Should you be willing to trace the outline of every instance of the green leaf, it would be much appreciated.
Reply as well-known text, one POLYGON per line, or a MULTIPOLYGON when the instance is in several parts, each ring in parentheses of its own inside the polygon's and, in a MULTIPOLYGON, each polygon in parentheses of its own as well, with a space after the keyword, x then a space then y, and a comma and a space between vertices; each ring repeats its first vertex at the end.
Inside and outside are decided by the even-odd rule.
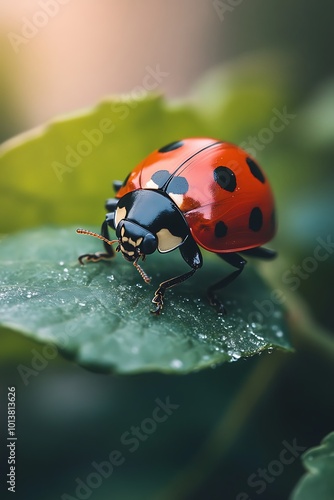
POLYGON ((302 460, 307 473, 301 479, 292 493, 291 500, 313 500, 318 498, 322 500, 333 500, 334 496, 334 431, 325 437, 319 446, 310 449, 302 455, 302 460))
POLYGON ((198 121, 193 111, 185 108, 179 111, 167 110, 163 98, 149 97, 138 101, 106 100, 88 112, 52 122, 47 126, 31 131, 5 143, 0 149, 0 208, 2 213, 8 215, 1 219, 0 231, 5 233, 34 225, 55 223, 60 224, 72 224, 81 219, 87 224, 96 224, 104 215, 103 202, 113 194, 111 186, 114 179, 123 179, 147 154, 157 147, 186 135, 196 135, 204 133, 203 127, 198 121))
POLYGON ((152 285, 145 285, 134 268, 119 255, 112 261, 80 266, 76 258, 79 254, 101 250, 101 245, 98 240, 77 235, 74 228, 42 228, 37 230, 25 231, 2 239, 0 245, 1 325, 18 331, 36 340, 54 344, 66 355, 80 364, 93 369, 123 373, 150 371, 184 373, 249 356, 274 347, 290 349, 284 318, 284 311, 271 298, 270 291, 250 265, 239 279, 222 294, 229 313, 224 318, 208 305, 205 292, 207 286, 232 270, 215 258, 205 254, 205 265, 190 280, 166 293, 165 308, 159 317, 149 314, 151 298, 160 281, 185 271, 185 265, 177 251, 167 255, 151 255, 142 266, 152 278, 152 285))

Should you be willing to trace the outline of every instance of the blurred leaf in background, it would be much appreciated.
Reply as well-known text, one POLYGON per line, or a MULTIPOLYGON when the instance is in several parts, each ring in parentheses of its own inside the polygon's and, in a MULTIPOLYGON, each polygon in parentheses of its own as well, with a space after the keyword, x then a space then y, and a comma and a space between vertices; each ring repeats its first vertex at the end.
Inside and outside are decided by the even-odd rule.
POLYGON ((332 500, 334 496, 334 479, 333 475, 334 465, 334 432, 325 437, 319 446, 310 449, 302 455, 302 461, 307 472, 301 479, 292 494, 291 500, 312 500, 317 497, 323 500, 332 500))

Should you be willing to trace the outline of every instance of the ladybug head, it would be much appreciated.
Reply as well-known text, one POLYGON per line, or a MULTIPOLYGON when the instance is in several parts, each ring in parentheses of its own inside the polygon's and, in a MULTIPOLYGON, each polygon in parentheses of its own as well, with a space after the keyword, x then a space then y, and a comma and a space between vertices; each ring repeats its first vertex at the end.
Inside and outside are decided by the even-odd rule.
POLYGON ((138 224, 125 219, 122 219, 117 226, 116 233, 119 244, 116 250, 121 251, 123 256, 127 261, 134 262, 140 257, 145 258, 146 255, 151 254, 157 249, 158 243, 156 236, 149 231, 138 224))
MULTIPOLYGON (((99 239, 110 245, 117 243, 116 251, 121 252, 126 260, 132 262, 134 266, 146 283, 150 283, 150 278, 143 270, 138 263, 139 258, 145 259, 146 255, 154 252, 157 247, 157 238, 150 232, 139 225, 126 220, 119 222, 116 232, 118 239, 114 240, 110 240, 100 234, 84 229, 78 229, 75 231, 79 234, 89 235, 99 239)), ((85 254, 84 257, 91 256, 91 255, 100 260, 100 255, 96 254, 85 254)), ((79 259, 81 263, 83 262, 79 259)))

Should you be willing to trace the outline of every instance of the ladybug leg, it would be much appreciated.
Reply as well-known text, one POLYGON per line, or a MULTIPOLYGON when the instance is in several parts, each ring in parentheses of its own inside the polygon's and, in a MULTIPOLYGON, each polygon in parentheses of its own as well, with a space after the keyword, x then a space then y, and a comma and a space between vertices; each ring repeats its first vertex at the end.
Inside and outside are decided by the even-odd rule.
POLYGON ((219 313, 226 314, 226 309, 216 296, 214 292, 228 285, 238 277, 242 272, 247 261, 240 256, 239 254, 235 253, 230 253, 218 254, 219 253, 215 254, 237 269, 237 271, 235 271, 209 287, 207 291, 207 295, 209 299, 211 305, 217 309, 219 313))
POLYGON ((256 247, 258 248, 254 248, 247 250, 243 251, 242 253, 248 256, 253 257, 269 260, 273 259, 277 257, 277 252, 273 250, 262 247, 256 247))
POLYGON ((151 313, 159 315, 163 307, 164 299, 164 295, 167 289, 168 289, 183 282, 188 279, 195 273, 196 269, 192 269, 192 270, 179 276, 172 278, 161 283, 156 291, 154 296, 152 302, 155 306, 151 313))
POLYGON ((192 269, 188 272, 174 278, 168 280, 161 283, 156 291, 152 302, 156 306, 151 312, 155 314, 159 314, 162 310, 164 299, 164 295, 166 290, 187 280, 194 274, 196 270, 202 266, 202 256, 199 248, 193 239, 190 234, 179 248, 181 254, 183 258, 192 269))
POLYGON ((113 183, 113 188, 116 193, 118 192, 123 185, 124 184, 123 181, 118 180, 114 180, 113 183))
MULTIPOLYGON (((105 242, 103 242, 104 247, 106 252, 100 252, 83 254, 78 257, 80 264, 84 264, 84 261, 89 262, 97 262, 101 260, 107 260, 114 257, 115 253, 112 247, 105 242)), ((110 213, 106 215, 106 219, 103 223, 101 229, 101 235, 105 237, 108 241, 110 238, 109 236, 108 225, 113 224, 114 213, 110 213)))
POLYGON ((106 200, 105 205, 106 210, 110 213, 111 213, 115 212, 117 204, 119 200, 115 198, 110 198, 106 200))

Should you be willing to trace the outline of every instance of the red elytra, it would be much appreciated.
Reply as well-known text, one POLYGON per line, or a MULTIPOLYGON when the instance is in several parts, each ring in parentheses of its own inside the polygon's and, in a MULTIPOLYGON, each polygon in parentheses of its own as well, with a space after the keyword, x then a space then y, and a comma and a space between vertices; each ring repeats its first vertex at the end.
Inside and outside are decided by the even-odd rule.
POLYGON ((202 247, 212 252, 219 253, 242 251, 260 246, 272 239, 276 231, 274 199, 270 185, 256 161, 244 150, 233 144, 208 138, 190 138, 173 143, 150 154, 132 171, 125 184, 116 194, 117 199, 136 189, 152 189, 160 187, 152 182, 152 178, 156 172, 167 171, 170 176, 185 178, 188 184, 188 190, 181 194, 169 192, 170 196, 183 213, 195 241, 202 247))

